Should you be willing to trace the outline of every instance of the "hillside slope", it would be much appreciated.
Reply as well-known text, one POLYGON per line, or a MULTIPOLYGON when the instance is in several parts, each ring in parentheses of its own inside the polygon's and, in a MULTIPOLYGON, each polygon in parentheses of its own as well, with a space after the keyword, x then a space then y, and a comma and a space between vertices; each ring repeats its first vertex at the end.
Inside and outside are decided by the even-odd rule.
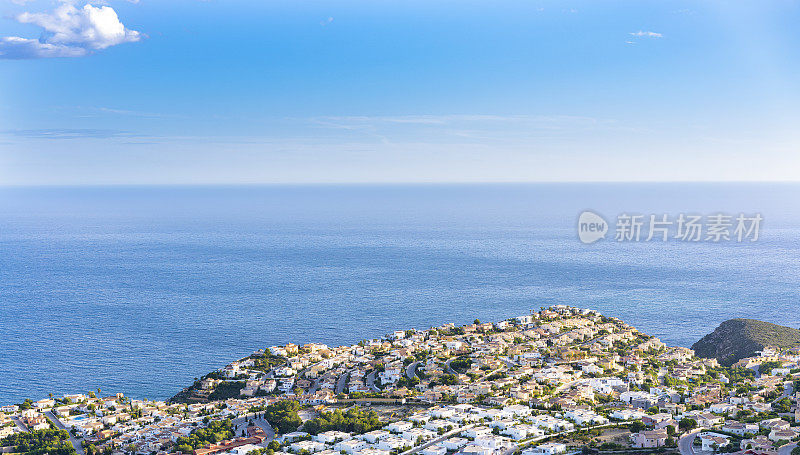
POLYGON ((695 343, 692 347, 698 357, 715 358, 722 364, 729 366, 743 358, 754 356, 757 351, 761 350, 766 346, 774 346, 782 348, 788 348, 800 346, 800 330, 752 319, 732 319, 722 323, 716 330, 695 343))

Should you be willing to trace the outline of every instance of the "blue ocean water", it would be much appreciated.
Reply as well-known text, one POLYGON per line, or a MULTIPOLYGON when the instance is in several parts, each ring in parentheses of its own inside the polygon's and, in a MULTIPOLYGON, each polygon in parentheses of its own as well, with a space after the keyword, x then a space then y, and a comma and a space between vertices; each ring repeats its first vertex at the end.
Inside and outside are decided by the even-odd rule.
POLYGON ((395 329, 508 318, 546 305, 563 304, 593 308, 625 320, 671 344, 688 346, 729 317, 750 317, 800 327, 800 186, 789 184, 534 184, 530 185, 495 185, 21 188, 0 188, 0 403, 99 388, 136 397, 167 398, 199 376, 253 350, 275 344, 316 341, 336 345, 384 334, 395 329), (588 246, 578 242, 575 225, 579 212, 590 208, 611 221, 620 213, 762 213, 761 240, 750 243, 620 243, 604 240, 588 246))

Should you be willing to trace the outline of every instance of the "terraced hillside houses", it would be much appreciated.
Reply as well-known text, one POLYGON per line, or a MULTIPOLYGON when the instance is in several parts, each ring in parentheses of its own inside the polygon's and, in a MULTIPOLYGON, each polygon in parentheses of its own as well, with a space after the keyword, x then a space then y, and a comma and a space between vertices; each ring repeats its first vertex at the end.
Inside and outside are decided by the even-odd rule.
POLYGON ((462 327, 448 324, 423 330, 398 330, 378 339, 366 339, 350 346, 331 347, 321 344, 270 346, 207 374, 166 402, 130 399, 122 395, 103 396, 98 392, 25 402, 0 408, 0 435, 8 446, 18 432, 66 428, 78 453, 159 455, 169 453, 260 455, 278 452, 302 454, 403 455, 495 455, 561 453, 580 451, 618 453, 625 450, 694 454, 718 452, 781 455, 789 454, 800 437, 800 382, 799 353, 765 349, 759 358, 725 368, 712 359, 697 358, 690 349, 669 346, 620 320, 586 309, 558 305, 495 323, 477 321, 462 327))

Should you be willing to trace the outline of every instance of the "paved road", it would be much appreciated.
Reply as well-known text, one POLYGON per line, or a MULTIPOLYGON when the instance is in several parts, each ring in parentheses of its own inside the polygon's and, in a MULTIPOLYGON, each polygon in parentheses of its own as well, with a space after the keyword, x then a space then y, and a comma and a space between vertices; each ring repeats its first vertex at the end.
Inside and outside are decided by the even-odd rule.
MULTIPOLYGON (((784 390, 781 395, 771 402, 773 405, 784 398, 791 398, 793 394, 793 381, 788 381, 783 384, 784 390)), ((784 413, 779 416, 792 416, 794 413, 784 413)))
POLYGON ((267 437, 266 442, 272 441, 275 437, 275 431, 267 421, 263 419, 254 419, 254 423, 262 429, 266 433, 267 437))
POLYGON ((694 455, 693 445, 694 441, 697 437, 698 431, 696 430, 680 438, 678 442, 678 447, 681 455, 694 455))
POLYGON ((28 432, 28 428, 23 424, 21 420, 16 417, 11 416, 11 418, 14 422, 19 430, 23 432, 28 432))
POLYGON ((337 395, 343 393, 345 387, 347 383, 347 379, 349 375, 349 372, 345 372, 338 379, 336 387, 335 392, 337 395))
POLYGON ((564 431, 551 434, 547 434, 531 439, 520 444, 514 444, 509 448, 503 451, 501 455, 511 455, 517 450, 527 446, 535 444, 540 441, 551 438, 585 430, 589 430, 614 426, 629 423, 632 421, 619 421, 607 424, 591 426, 583 428, 577 428, 570 431, 564 431))
POLYGON ((239 417, 231 420, 233 427, 233 432, 235 437, 241 437, 244 429, 245 431, 248 425, 246 417, 239 417))
MULTIPOLYGON (((516 450, 526 446, 531 445, 546 439, 560 436, 579 431, 614 426, 621 424, 629 423, 632 421, 622 421, 603 425, 599 425, 582 428, 578 428, 571 431, 567 431, 545 435, 531 439, 521 444, 514 444, 510 447, 501 453, 501 455, 512 455, 516 450)), ((401 453, 400 455, 410 455, 418 452, 447 439, 456 434, 460 433, 466 429, 473 427, 476 424, 470 424, 446 433, 422 445, 401 453)))
POLYGON ((788 444, 781 447, 780 447, 779 451, 779 455, 791 455, 792 450, 798 446, 798 444, 794 443, 792 444, 788 444))
POLYGON ((598 336, 586 341, 585 341, 579 344, 583 347, 594 343, 596 341, 601 338, 602 338, 602 336, 598 336))
POLYGON ((408 365, 405 372, 407 378, 409 379, 413 379, 416 374, 416 369, 418 365, 421 362, 417 361, 408 365))
POLYGON ((791 397, 794 393, 793 381, 786 381, 784 385, 784 392, 783 397, 791 397))
POLYGON ((520 365, 517 364, 507 357, 499 357, 499 359, 505 363, 508 368, 514 368, 520 365))
POLYGON ((312 394, 316 392, 319 388, 322 378, 318 378, 314 380, 310 388, 309 389, 309 394, 312 394))
MULTIPOLYGON (((614 426, 619 424, 630 423, 630 421, 622 421, 608 424, 592 426, 584 428, 578 428, 571 431, 567 431, 544 435, 536 438, 531 439, 521 444, 514 444, 510 447, 501 453, 501 455, 512 455, 516 450, 526 446, 531 445, 546 439, 560 436, 579 431, 614 426)), ((443 441, 454 435, 459 433, 466 429, 473 427, 476 424, 470 424, 460 428, 446 433, 422 445, 401 453, 400 455, 410 455, 443 441)))
MULTIPOLYGON (((44 415, 59 429, 69 431, 66 427, 51 411, 47 411, 44 415)), ((81 441, 76 438, 70 432, 70 441, 76 451, 78 455, 84 455, 84 450, 82 446, 81 441)))
POLYGON ((246 430, 249 425, 247 420, 253 419, 253 423, 264 431, 268 438, 264 440, 265 444, 275 438, 275 431, 267 421, 261 418, 253 418, 255 414, 251 413, 231 420, 234 427, 234 434, 238 437, 242 435, 242 430, 246 430))
POLYGON ((400 455, 408 455, 416 453, 445 440, 449 438, 454 435, 474 426, 476 424, 469 424, 459 428, 449 431, 438 437, 433 439, 422 445, 413 448, 401 453, 400 455))
POLYGON ((375 378, 377 373, 376 371, 372 371, 371 373, 366 376, 365 381, 366 386, 373 392, 381 392, 381 389, 376 386, 375 385, 375 378))
POLYGON ((556 395, 563 391, 568 389, 574 385, 577 384, 582 383, 586 381, 585 379, 577 379, 579 380, 575 380, 569 381, 558 386, 556 388, 554 391, 554 395, 556 395))

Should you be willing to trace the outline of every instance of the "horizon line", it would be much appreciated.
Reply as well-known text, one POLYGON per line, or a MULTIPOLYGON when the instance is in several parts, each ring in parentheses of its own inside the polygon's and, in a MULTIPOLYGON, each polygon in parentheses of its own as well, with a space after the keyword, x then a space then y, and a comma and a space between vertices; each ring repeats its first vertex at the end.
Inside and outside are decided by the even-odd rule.
POLYGON ((800 184, 800 180, 655 180, 651 181, 639 180, 566 180, 562 181, 451 181, 432 182, 420 181, 373 182, 370 181, 357 182, 257 182, 235 183, 206 182, 190 183, 94 183, 84 184, 62 183, 18 184, 6 184, 0 183, 0 189, 49 188, 112 188, 181 187, 187 188, 196 187, 242 188, 247 187, 356 187, 379 186, 483 186, 560 185, 595 184, 623 185, 660 184, 710 184, 714 185, 729 184, 778 184, 785 185, 800 184))

